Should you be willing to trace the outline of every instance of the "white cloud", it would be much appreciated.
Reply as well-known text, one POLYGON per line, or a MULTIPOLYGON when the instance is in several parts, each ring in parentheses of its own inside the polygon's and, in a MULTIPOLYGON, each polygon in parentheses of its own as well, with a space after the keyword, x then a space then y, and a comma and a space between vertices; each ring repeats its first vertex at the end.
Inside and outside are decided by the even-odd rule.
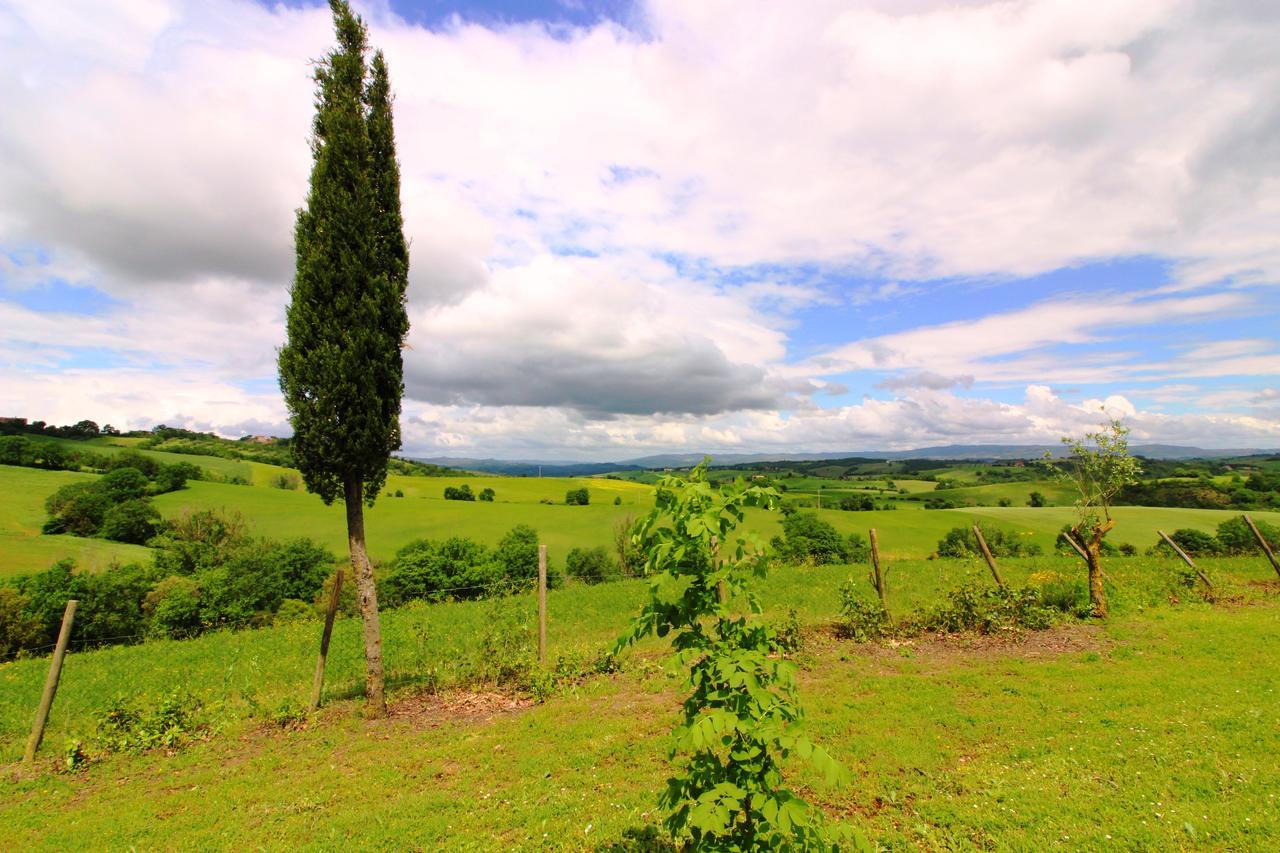
MULTIPOLYGON (((945 394, 934 375, 1013 385, 1277 374, 1280 358, 1266 342, 1208 341, 1158 362, 1127 349, 1122 329, 1235 317, 1257 305, 1254 291, 1199 291, 1229 275, 1241 286, 1280 281, 1280 67, 1273 61, 1280 20, 1247 4, 1152 0, 1106 5, 1034 0, 987 3, 813 2, 800 9, 767 2, 652 2, 641 8, 647 38, 610 24, 554 35, 534 25, 495 30, 460 23, 432 33, 374 9, 374 41, 387 50, 394 80, 406 223, 412 242, 409 390, 443 443, 553 441, 557 447, 759 442, 930 441, 951 435, 1040 435, 1052 420, 1030 396, 1020 407, 945 394), (1100 258, 1163 256, 1178 264, 1182 292, 1049 298, 1020 310, 851 342, 789 367, 789 312, 842 300, 855 306, 917 296, 935 276, 1022 276, 1100 258), (807 399, 827 374, 870 369, 901 371, 899 399, 824 410, 807 399), (789 264, 877 273, 890 281, 845 294, 767 272, 789 264), (740 287, 717 283, 718 270, 741 264, 765 269, 740 287), (1067 363, 1049 347, 1088 346, 1067 363), (595 250, 596 258, 563 257, 562 250, 595 250)), ((219 407, 204 406, 172 372, 100 374, 98 395, 55 401, 70 408, 96 400, 119 421, 124 399, 137 399, 136 420, 171 411, 212 424, 272 420, 276 396, 224 394, 239 379, 271 379, 291 261, 292 212, 305 198, 312 92, 308 63, 332 42, 327 11, 224 0, 56 4, 22 1, 0 5, 0 250, 39 246, 52 260, 17 264, 0 252, 0 287, 31 289, 36 271, 98 286, 127 304, 96 319, 4 308, 6 389, 76 395, 90 391, 80 373, 31 381, 31 367, 88 346, 198 374, 219 407), (124 396, 115 375, 150 376, 173 398, 124 396)), ((1214 421, 1183 419, 1210 437, 1269 432, 1268 422, 1214 421)), ((1160 431, 1183 429, 1151 415, 1160 431)))

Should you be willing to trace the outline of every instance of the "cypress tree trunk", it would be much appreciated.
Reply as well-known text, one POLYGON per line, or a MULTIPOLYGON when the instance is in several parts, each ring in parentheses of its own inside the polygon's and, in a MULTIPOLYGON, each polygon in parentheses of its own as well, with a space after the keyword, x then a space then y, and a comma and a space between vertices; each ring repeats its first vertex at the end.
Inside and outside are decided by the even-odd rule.
POLYGON ((365 692, 368 716, 380 718, 386 716, 380 623, 375 584, 371 563, 367 555, 364 525, 363 485, 359 475, 347 474, 344 485, 350 556, 362 618, 366 664, 365 692))

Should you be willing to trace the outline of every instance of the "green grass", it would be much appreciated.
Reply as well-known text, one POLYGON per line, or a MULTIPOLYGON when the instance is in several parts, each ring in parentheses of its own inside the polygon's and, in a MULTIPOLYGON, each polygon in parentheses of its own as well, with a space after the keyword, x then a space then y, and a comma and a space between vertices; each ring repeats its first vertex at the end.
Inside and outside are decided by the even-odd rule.
MULTIPOLYGON (((648 488, 618 481, 592 481, 571 479, 389 477, 388 490, 403 489, 405 498, 383 497, 365 514, 370 555, 376 560, 389 560, 401 546, 415 539, 462 535, 492 546, 516 524, 527 524, 539 531, 553 561, 559 566, 570 548, 611 545, 614 523, 627 516, 642 513, 653 505, 648 488), (468 482, 476 493, 488 485, 498 495, 494 503, 443 500, 444 487, 468 482), (590 487, 592 503, 587 506, 564 506, 564 492, 581 484, 590 487), (553 505, 538 503, 543 496, 560 501, 553 505), (623 495, 623 505, 613 505, 614 495, 623 495)), ((338 553, 346 552, 345 510, 339 505, 325 506, 320 499, 305 492, 198 482, 183 490, 158 497, 155 502, 165 516, 172 516, 186 509, 233 508, 244 514, 257 534, 279 539, 309 535, 338 553)))
MULTIPOLYGON (((439 478, 390 476, 386 491, 403 490, 405 498, 381 497, 367 515, 368 546, 374 559, 387 560, 412 539, 463 535, 493 545, 516 523, 534 526, 548 546, 554 564, 560 565, 571 547, 610 546, 614 525, 626 516, 644 514, 652 505, 651 487, 629 481, 591 478, 518 478, 471 476, 439 478), (468 483, 476 493, 488 486, 496 491, 495 503, 446 501, 441 497, 445 486, 468 483), (565 491, 580 486, 589 488, 592 503, 584 508, 563 505, 565 491)), ((114 559, 126 561, 146 558, 146 549, 100 541, 39 535, 45 497, 65 482, 93 475, 0 466, 0 541, 6 545, 0 575, 40 570, 62 556, 75 556, 88 568, 102 567, 114 559)), ((979 507, 951 510, 925 510, 906 502, 896 511, 848 512, 827 509, 813 510, 844 534, 877 528, 882 551, 889 558, 927 557, 947 530, 985 518, 1021 533, 1050 551, 1059 528, 1073 517, 1072 507, 979 507)), ((167 518, 187 509, 223 508, 240 510, 258 535, 279 539, 306 536, 319 540, 338 554, 346 552, 345 519, 341 506, 328 506, 304 491, 192 481, 186 489, 155 498, 156 505, 167 518)), ((1167 508, 1123 507, 1114 510, 1118 524, 1108 541, 1133 544, 1143 549, 1157 542, 1156 530, 1186 527, 1212 532, 1233 511, 1167 508)), ((754 512, 748 515, 749 525, 766 539, 781 533, 778 514, 754 512)), ((253 467, 255 483, 283 470, 259 463, 234 463, 253 467)), ((1253 517, 1280 525, 1280 512, 1255 512, 1253 517)))
MULTIPOLYGON (((1171 563, 1142 558, 1108 563, 1115 585, 1115 618, 1102 629, 1077 628, 1031 636, 1026 645, 959 642, 865 647, 810 633, 800 685, 812 735, 853 771, 849 786, 828 789, 802 768, 791 769, 804 794, 887 849, 1190 849, 1271 849, 1280 844, 1280 714, 1280 606, 1273 597, 1247 606, 1169 605, 1162 592, 1171 563)), ((173 755, 110 758, 80 774, 0 774, 0 836, 19 849, 154 847, 406 847, 470 849, 588 849, 657 820, 655 798, 668 772, 665 735, 677 717, 679 693, 660 668, 633 662, 621 675, 597 678, 524 712, 487 715, 403 713, 387 722, 363 722, 355 699, 340 699, 303 730, 286 733, 255 728, 247 696, 264 705, 307 695, 318 629, 315 623, 70 655, 44 752, 50 762, 68 737, 87 733, 96 710, 119 690, 152 696, 186 685, 203 697, 226 730, 173 755)), ((394 610, 383 615, 389 676, 405 691, 469 653, 492 605, 469 603, 394 610)), ((596 649, 615 637, 638 606, 643 588, 634 582, 551 592, 551 652, 596 649)), ((772 617, 793 606, 810 627, 832 619, 838 582, 863 567, 776 570, 762 588, 772 617)), ((47 661, 0 664, 0 756, 18 756, 47 661)), ((896 609, 937 595, 982 568, 962 561, 895 562, 889 568, 890 604, 896 609)), ((360 687, 357 625, 339 622, 329 669, 333 694, 354 697, 360 687)), ((1209 571, 1240 586, 1267 579, 1270 569, 1256 560, 1209 560, 1209 571)), ((1006 574, 1018 581, 1034 570, 1080 571, 1072 560, 1006 560, 1006 574)))
POLYGON ((67 535, 44 535, 39 532, 47 516, 43 507, 46 497, 62 485, 91 478, 97 475, 68 472, 45 471, 27 468, 0 465, 0 578, 29 571, 43 569, 62 558, 73 557, 80 566, 93 570, 118 562, 127 562, 147 558, 150 552, 146 548, 94 539, 85 539, 67 535))

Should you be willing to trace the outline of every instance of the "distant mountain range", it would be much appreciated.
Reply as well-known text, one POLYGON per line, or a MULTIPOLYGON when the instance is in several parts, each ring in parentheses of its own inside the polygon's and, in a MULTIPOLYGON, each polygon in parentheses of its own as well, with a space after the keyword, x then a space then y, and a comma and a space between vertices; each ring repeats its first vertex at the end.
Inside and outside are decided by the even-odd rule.
MULTIPOLYGON (((713 464, 718 466, 783 461, 813 461, 854 458, 884 460, 920 459, 988 461, 1041 458, 1046 452, 1060 457, 1066 453, 1062 445, 1015 445, 977 444, 936 446, 902 451, 877 451, 873 450, 815 453, 728 453, 713 455, 713 464)), ((462 469, 515 476, 587 476, 618 471, 688 467, 701 461, 705 453, 674 453, 654 455, 611 462, 579 462, 437 457, 424 458, 410 457, 417 461, 462 469)), ((1132 445, 1130 451, 1133 455, 1166 460, 1205 459, 1277 454, 1280 450, 1252 449, 1212 449, 1164 444, 1132 445)))

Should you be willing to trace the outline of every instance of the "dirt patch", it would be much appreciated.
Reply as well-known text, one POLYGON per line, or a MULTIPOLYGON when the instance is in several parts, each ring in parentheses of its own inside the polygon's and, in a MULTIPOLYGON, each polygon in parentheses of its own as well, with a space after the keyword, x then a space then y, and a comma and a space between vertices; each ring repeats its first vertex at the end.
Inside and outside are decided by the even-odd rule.
POLYGON ((407 723, 420 727, 437 727, 447 721, 462 719, 484 722, 502 715, 520 712, 536 704, 532 698, 493 691, 448 691, 443 693, 422 694, 401 698, 389 704, 388 719, 395 723, 407 723))
POLYGON ((915 637, 860 644, 832 637, 832 641, 840 643, 845 654, 885 662, 906 658, 939 664, 1010 658, 1036 660, 1089 651, 1102 652, 1111 646, 1101 626, 1088 624, 1065 624, 1041 631, 1021 631, 984 635, 973 633, 927 633, 915 637))

